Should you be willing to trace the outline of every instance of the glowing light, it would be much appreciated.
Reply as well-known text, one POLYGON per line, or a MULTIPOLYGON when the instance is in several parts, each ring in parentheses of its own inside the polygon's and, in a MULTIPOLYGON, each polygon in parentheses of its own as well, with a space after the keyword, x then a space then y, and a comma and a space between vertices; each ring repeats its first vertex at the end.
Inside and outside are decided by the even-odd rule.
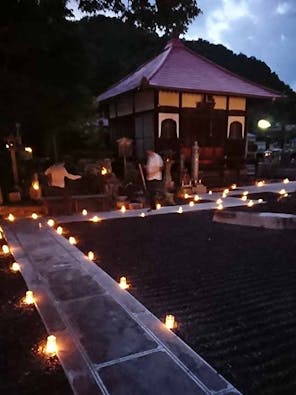
POLYGON ((10 249, 9 249, 8 245, 5 244, 2 246, 2 250, 3 254, 9 254, 10 253, 10 249))
POLYGON ((197 195, 194 196, 194 201, 196 202, 200 200, 200 197, 197 195))
POLYGON ((185 193, 184 196, 185 199, 188 199, 189 198, 189 194, 187 193, 185 193))
POLYGON ((263 203, 263 199, 259 199, 258 202, 259 203, 261 203, 259 204, 263 203))
POLYGON ((60 226, 58 226, 56 230, 56 232, 60 235, 64 234, 63 233, 63 228, 60 226))
POLYGON ((226 198, 227 197, 227 193, 223 192, 222 197, 222 198, 226 198))
POLYGON ((173 315, 166 315, 165 320, 165 324, 166 328, 170 330, 174 329, 176 325, 175 318, 173 315))
POLYGON ((13 222, 15 219, 14 215, 10 213, 9 214, 7 218, 10 222, 13 222))
POLYGON ((33 217, 31 218, 35 220, 38 219, 38 215, 36 213, 32 213, 31 217, 33 217))
POLYGON ((77 241, 75 237, 71 236, 69 238, 69 243, 72 245, 76 245, 77 243, 77 241))
POLYGON ((285 178, 283 181, 284 184, 287 184, 291 181, 287 178, 285 178))
POLYGON ((243 195, 241 199, 243 201, 247 201, 247 195, 243 195))
POLYGON ((83 209, 82 211, 82 215, 86 216, 88 213, 86 209, 83 209))
POLYGON ((229 189, 227 189, 229 188, 225 189, 223 193, 228 194, 229 193, 229 189))
POLYGON ((44 349, 44 353, 45 353, 50 356, 53 356, 57 354, 58 350, 57 344, 56 341, 56 337, 53 335, 51 335, 47 337, 47 343, 44 349))
POLYGON ((218 204, 217 209, 219 210, 223 210, 223 205, 222 204, 218 204))
POLYGON ((89 251, 87 255, 88 255, 88 259, 92 261, 95 259, 95 255, 94 252, 90 251, 89 251))
POLYGON ((144 218, 145 217, 145 213, 143 211, 140 215, 140 217, 144 218))
POLYGON ((247 204, 248 207, 252 207, 254 204, 253 200, 250 200, 247 204))
POLYGON ((257 187, 263 187, 265 183, 265 181, 259 181, 256 183, 257 187))
POLYGON ((279 192, 280 195, 285 195, 287 193, 285 189, 281 189, 279 192))
POLYGON ((194 206, 194 202, 192 201, 190 201, 189 204, 190 207, 193 207, 194 206))
POLYGON ((219 198, 218 200, 217 198, 217 202, 216 200, 217 205, 224 203, 223 202, 221 198, 219 198))
POLYGON ((121 289, 128 289, 130 285, 126 283, 128 282, 127 281, 126 277, 122 276, 120 279, 119 285, 121 289))
POLYGON ((16 272, 20 271, 20 267, 19 263, 15 262, 12 263, 14 264, 12 264, 10 269, 12 270, 10 271, 16 272))
POLYGON ((212 195, 212 191, 211 190, 207 193, 210 195, 212 195))
POLYGON ((101 170, 101 174, 104 175, 106 175, 108 172, 106 168, 104 166, 101 170))
POLYGON ((183 213, 183 210, 181 206, 180 206, 178 210, 178 213, 181 214, 183 213))
POLYGON ((243 194, 243 196, 247 196, 249 192, 248 191, 244 191, 243 194))
POLYGON ((237 184, 232 184, 231 189, 233 189, 233 190, 237 188, 237 184))
POLYGON ((32 148, 30 147, 25 147, 25 151, 29 153, 32 153, 32 148))
POLYGON ((161 208, 161 204, 159 203, 157 203, 156 206, 156 210, 159 210, 161 208))
POLYGON ((0 240, 3 239, 3 236, 0 230, 0 240))
POLYGON ((55 225, 55 221, 53 219, 49 219, 47 222, 47 224, 51 227, 53 227, 55 225))
POLYGON ((26 295, 24 299, 25 304, 29 305, 34 304, 34 300, 35 302, 34 298, 33 291, 29 291, 31 290, 27 291, 26 290, 26 295))
POLYGON ((123 215, 126 211, 126 207, 123 205, 120 210, 122 214, 123 212, 123 215))
POLYGON ((95 216, 91 218, 91 221, 95 223, 99 222, 102 220, 97 216, 95 216))
POLYGON ((259 128, 264 130, 269 128, 271 125, 271 124, 268 120, 262 119, 260 120, 259 120, 257 124, 259 128))
POLYGON ((38 181, 34 181, 32 184, 33 189, 35 190, 39 190, 40 188, 39 182, 38 181))

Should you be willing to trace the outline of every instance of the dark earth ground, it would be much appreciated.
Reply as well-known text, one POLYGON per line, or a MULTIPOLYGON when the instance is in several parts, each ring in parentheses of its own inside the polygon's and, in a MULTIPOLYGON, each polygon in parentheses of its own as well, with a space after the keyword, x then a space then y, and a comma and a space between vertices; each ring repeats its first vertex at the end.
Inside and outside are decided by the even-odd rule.
MULTIPOLYGON (((14 260, 12 256, 5 257, 0 254, 0 394, 11 395, 68 395, 72 394, 69 384, 58 361, 57 357, 47 358, 43 357, 38 351, 39 346, 46 340, 47 333, 35 307, 21 306, 21 301, 24 296, 27 289, 24 281, 20 273, 17 274, 10 272, 9 267, 14 260)), ((0 243, 0 248, 2 247, 3 239, 0 243)))
MULTIPOLYGON (((153 216, 104 221, 98 224, 76 223, 65 225, 71 234, 78 237, 80 249, 86 253, 90 250, 95 252, 98 264, 116 280, 124 274, 132 284, 130 292, 158 317, 162 320, 167 313, 174 314, 179 324, 177 334, 242 392, 248 395, 291 395, 296 393, 296 267, 295 263, 296 231, 279 231, 212 223, 213 211, 153 216)), ((279 203, 273 201, 274 195, 260 194, 254 198, 271 198, 263 211, 279 203)), ((287 205, 295 207, 295 201, 286 197, 287 205)))

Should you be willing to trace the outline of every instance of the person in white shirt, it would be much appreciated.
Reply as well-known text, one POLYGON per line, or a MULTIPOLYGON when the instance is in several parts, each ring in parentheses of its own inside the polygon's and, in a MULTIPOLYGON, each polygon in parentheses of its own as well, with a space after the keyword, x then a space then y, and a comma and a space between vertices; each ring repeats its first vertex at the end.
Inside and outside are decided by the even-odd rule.
POLYGON ((61 163, 56 163, 48 168, 45 172, 45 175, 49 177, 49 186, 53 187, 64 188, 65 188, 65 178, 71 179, 72 180, 76 180, 81 178, 81 176, 79 175, 73 175, 69 173, 68 172, 64 166, 64 162, 59 162, 61 163))
POLYGON ((162 177, 163 161, 160 155, 155 152, 151 150, 147 150, 147 154, 146 175, 148 194, 149 192, 150 209, 156 209, 156 195, 159 190, 161 186, 162 177))

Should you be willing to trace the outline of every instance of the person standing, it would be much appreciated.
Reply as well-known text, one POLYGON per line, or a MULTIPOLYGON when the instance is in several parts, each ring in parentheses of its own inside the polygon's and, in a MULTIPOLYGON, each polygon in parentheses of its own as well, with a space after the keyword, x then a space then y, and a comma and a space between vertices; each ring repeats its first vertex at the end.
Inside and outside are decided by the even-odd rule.
POLYGON ((68 173, 63 162, 57 162, 51 166, 46 170, 44 174, 48 177, 48 184, 50 188, 49 191, 51 195, 62 196, 64 201, 64 209, 67 214, 72 214, 71 200, 66 187, 65 182, 65 178, 73 180, 81 179, 81 175, 75 175, 68 173))
POLYGON ((147 187, 149 195, 150 208, 149 211, 155 209, 156 209, 156 195, 160 188, 161 188, 162 176, 163 165, 163 161, 160 155, 155 152, 151 150, 147 150, 147 156, 146 173, 147 187))

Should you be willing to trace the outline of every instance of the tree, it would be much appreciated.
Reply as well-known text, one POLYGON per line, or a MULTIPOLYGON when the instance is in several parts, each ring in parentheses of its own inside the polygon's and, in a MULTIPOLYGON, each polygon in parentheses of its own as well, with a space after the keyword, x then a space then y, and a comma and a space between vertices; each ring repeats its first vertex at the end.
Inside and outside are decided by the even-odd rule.
POLYGON ((118 17, 127 22, 147 30, 155 32, 157 30, 161 31, 167 36, 178 35, 186 32, 190 23, 200 14, 201 10, 198 8, 196 0, 156 0, 153 4, 148 0, 129 0, 126 5, 125 2, 120 0, 79 0, 78 3, 81 10, 86 12, 93 13, 103 11, 113 11, 118 17))

